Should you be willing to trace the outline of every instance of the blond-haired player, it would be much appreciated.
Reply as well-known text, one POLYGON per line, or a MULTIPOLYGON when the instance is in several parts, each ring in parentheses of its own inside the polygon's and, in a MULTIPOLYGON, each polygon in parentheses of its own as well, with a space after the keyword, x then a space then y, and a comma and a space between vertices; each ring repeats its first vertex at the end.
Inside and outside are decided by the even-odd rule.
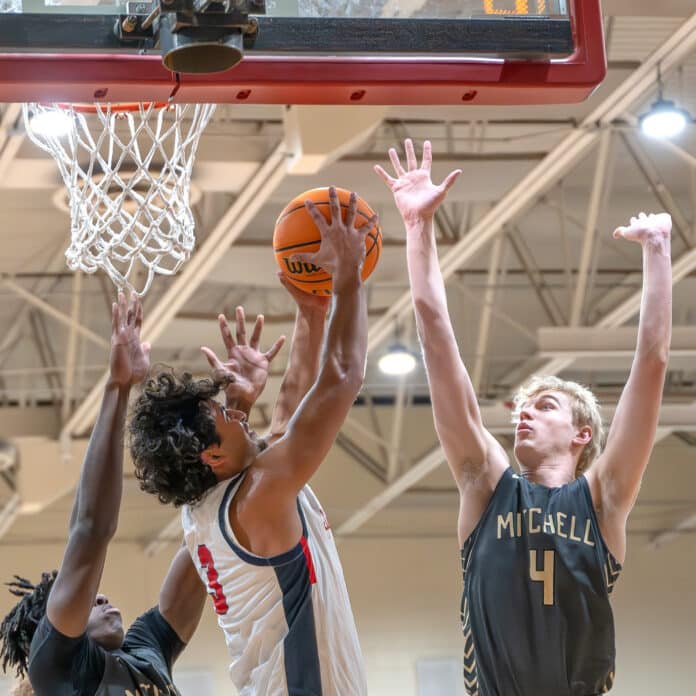
POLYGON ((448 312, 444 283, 438 262, 433 225, 434 213, 461 172, 452 171, 440 186, 431 183, 431 143, 424 143, 422 161, 419 165, 411 140, 405 141, 406 168, 393 148, 389 152, 394 178, 377 165, 376 171, 391 189, 406 227, 408 269, 415 313, 429 381, 436 429, 460 494, 458 529, 464 579, 461 610, 464 633, 464 680, 469 693, 480 696, 589 696, 609 691, 614 679, 614 627, 609 597, 626 555, 626 520, 634 505, 653 445, 667 361, 671 329, 670 215, 640 215, 615 231, 614 238, 641 244, 643 251, 643 290, 635 358, 603 449, 601 419, 594 396, 580 385, 553 377, 536 378, 515 396, 515 456, 520 474, 514 473, 507 455, 483 424, 474 389, 461 359, 448 312))

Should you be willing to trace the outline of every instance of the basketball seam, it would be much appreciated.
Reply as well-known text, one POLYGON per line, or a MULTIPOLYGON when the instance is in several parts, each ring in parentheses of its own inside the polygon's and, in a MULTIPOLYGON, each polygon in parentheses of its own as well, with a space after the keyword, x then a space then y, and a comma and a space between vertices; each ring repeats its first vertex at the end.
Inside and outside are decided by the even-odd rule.
MULTIPOLYGON (((281 214, 281 215, 276 222, 276 226, 279 225, 284 218, 301 209, 306 209, 306 207, 303 203, 281 214)), ((367 221, 372 217, 368 215, 363 211, 358 209, 355 214, 361 216, 367 221)), ((323 202, 314 202, 315 207, 327 206, 331 204, 327 201, 323 202)), ((340 208, 343 210, 348 210, 349 206, 344 204, 340 204, 340 208)))
MULTIPOLYGON (((280 253, 291 250, 314 244, 321 242, 321 239, 317 239, 279 248, 274 248, 274 253, 280 253)), ((365 235, 370 238, 373 242, 372 246, 368 250, 366 254, 370 253, 378 242, 378 238, 381 237, 381 232, 379 231, 375 234, 371 232, 365 235)))

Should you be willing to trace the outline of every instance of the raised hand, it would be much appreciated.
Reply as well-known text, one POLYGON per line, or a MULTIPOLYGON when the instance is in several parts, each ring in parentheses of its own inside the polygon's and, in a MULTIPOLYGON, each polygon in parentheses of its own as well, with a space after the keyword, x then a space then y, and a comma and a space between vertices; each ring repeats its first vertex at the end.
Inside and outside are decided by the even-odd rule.
POLYGON ((328 223, 311 200, 305 201, 305 205, 321 235, 321 244, 318 252, 297 254, 292 258, 320 267, 332 275, 333 291, 340 290, 343 283, 354 281, 363 264, 365 256, 365 239, 368 232, 377 226, 377 216, 375 215, 359 229, 354 226, 357 210, 357 195, 352 192, 345 221, 343 221, 340 204, 335 187, 329 187, 329 204, 331 219, 328 223))
POLYGON ((431 181, 432 149, 430 141, 424 141, 422 162, 419 167, 412 140, 405 139, 405 148, 407 159, 407 171, 403 167, 395 148, 389 148, 389 156, 395 172, 396 178, 387 173, 380 165, 375 165, 374 170, 385 182, 392 191, 398 209, 405 221, 432 217, 439 206, 445 198, 448 191, 462 172, 458 169, 451 172, 440 185, 436 185, 431 181))
POLYGON ((263 315, 257 316, 250 340, 247 342, 245 316, 244 310, 241 306, 236 308, 236 341, 223 313, 218 316, 220 331, 227 355, 227 359, 223 363, 209 347, 201 347, 216 377, 228 379, 228 384, 225 391, 228 407, 248 411, 261 394, 266 384, 271 363, 285 342, 285 336, 279 337, 268 351, 262 352, 259 347, 264 323, 263 315))
POLYGON ((150 343, 141 343, 140 334, 143 318, 143 311, 141 301, 135 293, 131 294, 128 304, 123 292, 119 290, 117 302, 112 303, 112 325, 110 367, 111 380, 118 385, 127 387, 143 381, 149 369, 150 343))
POLYGON ((619 227, 614 231, 613 235, 615 239, 621 238, 644 245, 649 242, 660 242, 671 238, 672 222, 671 216, 667 213, 651 214, 647 215, 642 212, 636 217, 631 217, 629 225, 619 227))

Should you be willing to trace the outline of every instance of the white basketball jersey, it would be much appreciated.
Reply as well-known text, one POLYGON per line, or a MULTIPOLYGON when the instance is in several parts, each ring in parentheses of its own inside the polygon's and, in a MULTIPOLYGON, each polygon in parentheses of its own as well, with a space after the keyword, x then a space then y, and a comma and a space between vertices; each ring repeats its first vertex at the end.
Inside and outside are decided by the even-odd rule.
POLYGON ((268 558, 256 556, 241 547, 235 537, 229 522, 229 506, 243 478, 243 473, 232 479, 222 482, 208 492, 202 502, 182 508, 182 522, 187 546, 213 601, 231 658, 230 675, 241 696, 364 696, 367 692, 365 670, 346 586, 332 533, 323 510, 309 486, 302 488, 297 500, 303 531, 302 538, 294 548, 280 555, 268 558))

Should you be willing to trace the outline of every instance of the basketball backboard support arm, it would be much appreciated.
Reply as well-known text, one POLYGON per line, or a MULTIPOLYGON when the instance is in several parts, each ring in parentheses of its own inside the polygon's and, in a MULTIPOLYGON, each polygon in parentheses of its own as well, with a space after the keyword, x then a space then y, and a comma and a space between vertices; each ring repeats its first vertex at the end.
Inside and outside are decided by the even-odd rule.
POLYGON ((599 0, 569 0, 569 18, 473 17, 469 19, 256 17, 257 32, 245 39, 245 57, 234 69, 208 74, 172 73, 163 66, 159 55, 147 53, 154 47, 123 46, 113 30, 118 15, 23 14, 2 16, 0 24, 0 101, 135 101, 172 99, 177 102, 335 104, 465 104, 558 103, 582 101, 603 79, 607 68, 599 0))

